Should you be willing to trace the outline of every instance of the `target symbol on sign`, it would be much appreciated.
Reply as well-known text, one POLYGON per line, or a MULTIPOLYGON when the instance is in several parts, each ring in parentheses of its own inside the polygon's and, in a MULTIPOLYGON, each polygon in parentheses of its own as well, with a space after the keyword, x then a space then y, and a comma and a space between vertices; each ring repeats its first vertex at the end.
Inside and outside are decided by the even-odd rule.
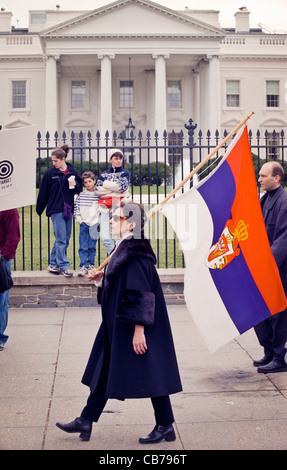
POLYGON ((0 163, 0 181, 1 179, 5 179, 9 177, 10 177, 13 171, 13 165, 10 161, 6 160, 5 160, 1 162, 0 163))

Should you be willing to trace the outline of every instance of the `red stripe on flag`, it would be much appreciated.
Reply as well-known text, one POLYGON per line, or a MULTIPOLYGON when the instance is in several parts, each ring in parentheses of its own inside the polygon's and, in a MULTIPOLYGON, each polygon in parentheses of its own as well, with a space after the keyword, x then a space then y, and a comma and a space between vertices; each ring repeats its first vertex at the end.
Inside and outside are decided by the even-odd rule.
POLYGON ((243 255, 256 284, 272 315, 287 309, 287 302, 279 274, 278 268, 272 253, 268 239, 257 190, 256 180, 246 126, 240 138, 226 159, 233 173, 236 183, 236 193, 232 209, 232 219, 236 226, 241 220, 248 233, 248 237, 240 245, 243 255))

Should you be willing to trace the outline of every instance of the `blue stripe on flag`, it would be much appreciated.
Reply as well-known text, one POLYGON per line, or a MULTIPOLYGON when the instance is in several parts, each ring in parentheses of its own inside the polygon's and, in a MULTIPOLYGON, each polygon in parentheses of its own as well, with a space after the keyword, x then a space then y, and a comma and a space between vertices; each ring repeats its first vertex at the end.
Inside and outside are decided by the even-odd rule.
MULTIPOLYGON (((241 334, 270 315, 269 310, 260 292, 257 287, 241 252, 239 256, 234 258, 230 263, 222 269, 210 269, 211 276, 221 298, 230 316, 236 327, 241 334)), ((204 200, 210 212, 213 221, 214 229, 212 244, 217 243, 220 237, 228 219, 231 218, 231 212, 236 192, 236 184, 231 170, 226 160, 217 170, 210 179, 197 189, 204 200)))
POLYGON ((231 216, 231 210, 236 192, 236 184, 231 170, 227 162, 225 161, 210 178, 203 185, 198 187, 197 190, 201 195, 210 211, 213 221, 214 228, 213 241, 212 243, 216 243, 221 235, 222 232, 227 221, 231 216))
POLYGON ((230 316, 236 327, 241 334, 269 316, 270 312, 261 294, 256 285, 247 265, 242 252, 240 252, 239 256, 233 259, 227 266, 222 269, 210 269, 210 273, 221 298, 230 316))

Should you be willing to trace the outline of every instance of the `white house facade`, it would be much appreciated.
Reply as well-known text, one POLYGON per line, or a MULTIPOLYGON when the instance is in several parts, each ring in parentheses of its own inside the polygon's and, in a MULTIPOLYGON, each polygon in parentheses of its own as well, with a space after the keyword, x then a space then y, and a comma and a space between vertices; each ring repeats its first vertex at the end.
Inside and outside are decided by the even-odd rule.
POLYGON ((39 10, 29 12, 30 21, 28 30, 11 28, 11 12, 0 11, 0 126, 7 128, 36 124, 41 133, 79 132, 104 135, 120 134, 131 119, 135 135, 140 129, 143 134, 157 130, 161 139, 164 130, 179 133, 191 118, 203 132, 230 131, 251 112, 255 113, 248 125, 252 131, 280 133, 287 123, 287 34, 271 34, 249 28, 249 13, 244 7, 235 13, 235 25, 223 30, 218 23, 218 10, 192 10, 176 11, 147 0, 119 0, 92 11, 63 11, 59 8, 53 11, 39 10))

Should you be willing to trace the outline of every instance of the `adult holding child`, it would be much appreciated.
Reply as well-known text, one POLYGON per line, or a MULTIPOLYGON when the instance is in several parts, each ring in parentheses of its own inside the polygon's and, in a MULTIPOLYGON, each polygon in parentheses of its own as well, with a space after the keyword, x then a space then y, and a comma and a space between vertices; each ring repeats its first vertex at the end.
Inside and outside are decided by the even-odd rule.
POLYGON ((107 250, 108 256, 113 249, 115 243, 110 234, 110 226, 109 222, 113 208, 113 205, 117 204, 124 199, 127 201, 130 196, 129 191, 130 179, 130 175, 129 171, 123 168, 124 153, 118 149, 111 149, 109 156, 110 168, 101 173, 95 187, 97 194, 99 197, 99 206, 101 230, 101 238, 103 243, 107 250))
POLYGON ((62 274, 66 277, 70 277, 74 274, 69 270, 70 264, 66 252, 68 247, 72 228, 72 216, 74 209, 74 196, 82 191, 82 181, 77 171, 71 164, 66 161, 70 147, 66 144, 61 147, 53 150, 51 155, 53 166, 46 171, 42 180, 37 200, 36 209, 37 214, 40 216, 46 207, 46 215, 51 218, 53 226, 53 232, 55 237, 55 241, 50 256, 50 262, 48 267, 48 271, 55 274, 62 274))

